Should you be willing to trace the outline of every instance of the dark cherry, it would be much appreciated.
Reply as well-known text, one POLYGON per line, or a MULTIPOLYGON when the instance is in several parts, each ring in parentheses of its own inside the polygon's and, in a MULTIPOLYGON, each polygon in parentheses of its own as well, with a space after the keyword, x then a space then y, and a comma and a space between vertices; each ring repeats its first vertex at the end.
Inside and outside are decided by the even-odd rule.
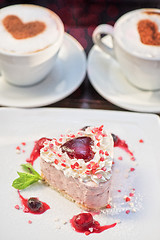
POLYGON ((116 136, 116 135, 112 133, 111 135, 112 135, 114 143, 115 146, 118 141, 118 136, 116 136))
POLYGON ((85 126, 80 130, 84 131, 89 127, 91 126, 85 126))
POLYGON ((66 152, 71 159, 75 158, 78 159, 84 159, 85 162, 87 162, 94 158, 94 151, 93 153, 91 146, 93 145, 93 141, 90 137, 86 137, 86 136, 84 137, 80 137, 71 139, 61 146, 62 150, 62 152, 66 152))
POLYGON ((91 227, 93 226, 93 220, 94 222, 92 215, 89 213, 82 213, 80 214, 79 214, 75 216, 74 217, 73 222, 75 229, 82 231, 86 231, 87 230, 91 227))
POLYGON ((29 198, 27 203, 28 207, 30 210, 35 212, 39 211, 42 206, 42 202, 37 199, 39 198, 30 197, 32 198, 29 198))
POLYGON ((37 214, 41 214, 48 210, 49 208, 50 210, 50 206, 46 203, 41 201, 37 198, 36 197, 32 197, 28 199, 29 198, 25 198, 21 195, 19 190, 18 189, 18 194, 20 198, 23 208, 23 211, 26 213, 37 214))
POLYGON ((122 149, 131 155, 132 158, 135 159, 133 153, 129 150, 128 145, 125 141, 121 139, 116 135, 112 133, 112 135, 114 143, 114 147, 118 147, 122 149))

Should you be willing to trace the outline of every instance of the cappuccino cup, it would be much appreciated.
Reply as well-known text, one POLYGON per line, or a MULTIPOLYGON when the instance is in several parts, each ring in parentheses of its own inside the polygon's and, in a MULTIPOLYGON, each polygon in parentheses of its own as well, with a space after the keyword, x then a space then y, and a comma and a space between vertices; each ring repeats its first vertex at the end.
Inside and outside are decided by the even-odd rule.
POLYGON ((16 4, 18 5, 13 5, 0 9, 0 72, 4 79, 8 82, 15 85, 20 86, 29 86, 37 83, 43 80, 49 73, 52 69, 57 57, 59 51, 61 47, 63 42, 64 30, 64 26, 60 18, 52 11, 46 8, 40 6, 29 4, 16 4))
POLYGON ((134 86, 142 90, 146 90, 151 91, 156 90, 160 90, 160 9, 140 9, 129 12, 125 14, 116 21, 114 27, 107 24, 103 24, 96 27, 93 33, 92 37, 93 41, 104 53, 108 54, 119 63, 121 69, 123 73, 129 82, 134 86), (107 42, 102 39, 102 34, 109 35, 111 36, 113 47, 111 47, 107 42))

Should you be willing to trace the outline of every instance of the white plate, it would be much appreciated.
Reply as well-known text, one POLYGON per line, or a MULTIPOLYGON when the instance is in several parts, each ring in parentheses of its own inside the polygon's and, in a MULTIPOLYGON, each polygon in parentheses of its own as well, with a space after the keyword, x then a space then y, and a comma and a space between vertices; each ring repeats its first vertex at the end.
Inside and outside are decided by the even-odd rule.
POLYGON ((51 104, 63 99, 75 91, 80 85, 84 79, 86 72, 86 56, 84 51, 82 47, 78 42, 78 41, 71 36, 69 34, 65 33, 63 46, 59 53, 56 65, 53 68, 52 72, 40 83, 33 86, 27 87, 18 87, 8 84, 1 76, 0 81, 0 105, 4 106, 21 107, 37 107, 51 104))
MULTIPOLYGON (((155 113, 160 111, 160 91, 143 91, 136 88, 130 84, 124 76, 121 71, 118 63, 109 56, 101 51, 97 46, 93 46, 89 54, 88 59, 88 75, 91 83, 97 92, 103 97, 107 100, 114 104, 118 106, 132 111, 149 112, 155 113)), ((108 36, 103 39, 105 43, 111 44, 111 40, 108 36)))
MULTIPOLYGON (((96 240, 104 240, 108 239, 113 240, 117 239, 122 240, 140 240, 144 239, 149 240, 160 240, 160 234, 159 222, 160 210, 160 165, 159 161, 160 151, 159 145, 160 127, 160 121, 158 116, 150 114, 134 113, 110 111, 98 110, 72 109, 51 109, 47 108, 43 109, 22 109, 0 108, 0 151, 1 155, 0 166, 1 171, 0 178, 0 187, 1 191, 0 198, 0 207, 1 205, 0 218, 1 227, 0 234, 0 239, 33 240, 37 239, 42 240, 58 239, 75 240, 89 239, 96 240), (59 134, 64 133, 69 129, 75 130, 87 125, 92 125, 99 126, 104 123, 105 128, 114 133, 126 141, 136 157, 136 161, 131 161, 130 157, 122 149, 115 148, 114 167, 112 196, 115 207, 108 211, 94 216, 101 224, 110 224, 120 219, 122 222, 113 228, 98 234, 92 234, 86 237, 83 233, 77 233, 71 227, 69 220, 76 214, 80 213, 81 209, 44 184, 36 184, 20 192, 25 197, 38 197, 43 201, 49 204, 51 209, 41 215, 33 215, 14 208, 16 204, 20 205, 20 201, 17 192, 11 185, 13 180, 18 176, 16 172, 22 170, 20 166, 29 156, 34 144, 34 141, 44 136, 49 137, 57 137, 59 134), (135 188, 135 195, 132 199, 133 206, 130 206, 124 199, 124 195, 128 195, 132 188, 135 188), (16 153, 16 146, 21 146, 21 153, 16 153), (136 212, 124 213, 129 208, 136 210, 136 212), (135 167, 135 172, 128 172, 129 167, 135 167), (119 155, 123 157, 123 160, 118 160, 119 155), (141 138, 145 141, 142 143, 138 142, 141 138), (21 145, 21 142, 26 142, 26 146, 21 145), (121 194, 116 190, 121 189, 121 194), (27 223, 31 220, 32 224, 27 223)), ((34 166, 39 172, 39 160, 37 159, 34 166)))

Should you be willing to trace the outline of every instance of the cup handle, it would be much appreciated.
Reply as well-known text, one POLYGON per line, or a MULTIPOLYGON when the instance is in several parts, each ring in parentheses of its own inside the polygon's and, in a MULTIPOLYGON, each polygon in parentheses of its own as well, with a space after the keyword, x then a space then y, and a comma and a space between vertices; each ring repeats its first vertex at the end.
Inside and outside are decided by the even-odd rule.
POLYGON ((102 41, 101 35, 103 34, 110 35, 113 39, 113 27, 111 25, 105 24, 100 24, 102 25, 98 25, 93 32, 92 39, 94 43, 94 44, 98 45, 101 50, 108 54, 112 57, 115 58, 114 50, 115 49, 108 46, 102 41))

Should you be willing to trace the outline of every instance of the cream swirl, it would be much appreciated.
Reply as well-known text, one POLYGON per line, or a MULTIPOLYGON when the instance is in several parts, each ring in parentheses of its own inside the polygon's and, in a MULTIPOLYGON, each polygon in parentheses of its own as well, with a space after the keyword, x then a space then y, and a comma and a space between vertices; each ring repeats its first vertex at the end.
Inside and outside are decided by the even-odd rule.
POLYGON ((44 146, 41 150, 40 154, 41 158, 47 162, 51 163, 57 170, 62 170, 65 176, 70 177, 78 178, 82 181, 86 182, 93 181, 97 183, 104 182, 110 179, 111 175, 113 158, 113 139, 110 133, 107 133, 103 126, 97 127, 87 127, 74 133, 70 132, 64 135, 62 135, 57 139, 54 138, 50 141, 47 140, 44 144, 44 146), (89 161, 86 162, 82 159, 76 159, 75 156, 72 160, 65 151, 63 153, 61 146, 70 140, 76 138, 80 137, 89 137, 93 140, 93 145, 91 145, 92 150, 94 154, 93 158, 89 161))

